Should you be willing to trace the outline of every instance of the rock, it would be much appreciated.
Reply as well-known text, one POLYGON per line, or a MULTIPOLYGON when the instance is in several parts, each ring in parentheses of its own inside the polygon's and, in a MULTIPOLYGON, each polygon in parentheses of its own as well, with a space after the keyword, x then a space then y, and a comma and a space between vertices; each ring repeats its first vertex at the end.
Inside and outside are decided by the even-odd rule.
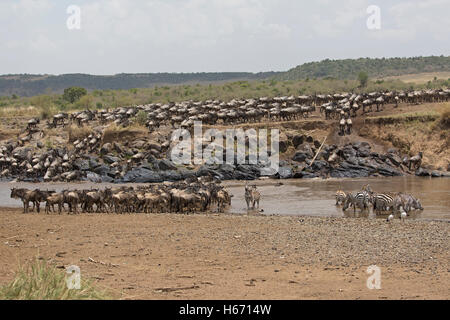
POLYGON ((392 153, 388 153, 387 156, 391 163, 396 166, 398 167, 401 163, 402 165, 402 160, 396 153, 390 152, 392 153))
POLYGON ((303 171, 302 173, 301 171, 301 178, 304 179, 310 179, 319 177, 319 174, 314 172, 307 172, 303 171))
POLYGON ((162 182, 163 180, 160 174, 156 172, 150 170, 146 168, 141 167, 137 167, 127 172, 126 173, 123 178, 123 182, 144 183, 149 183, 162 182))
POLYGON ((229 180, 234 179, 235 166, 228 164, 221 164, 218 170, 225 180, 229 180))
POLYGON ((103 180, 101 176, 93 172, 87 172, 86 176, 86 180, 89 181, 96 183, 100 183, 104 181, 103 180))
POLYGON ((111 170, 109 166, 105 164, 102 164, 92 170, 95 172, 95 173, 101 175, 99 176, 104 176, 109 174, 111 170))
POLYGON ((422 176, 422 177, 426 176, 430 176, 430 173, 426 170, 422 168, 418 168, 420 169, 416 170, 415 175, 418 176, 422 176))
POLYGON ((431 173, 431 177, 442 177, 442 173, 436 170, 433 170, 431 173))
POLYGON ((365 170, 350 169, 346 169, 336 168, 330 171, 330 176, 334 178, 352 178, 363 177, 367 177, 369 176, 369 172, 365 170))
POLYGON ((104 154, 103 159, 106 163, 111 164, 116 162, 120 162, 120 158, 110 155, 105 155, 104 154))
POLYGON ((41 141, 38 141, 36 144, 37 147, 41 149, 45 146, 44 145, 41 141))
POLYGON ((313 164, 312 166, 313 170, 321 171, 322 170, 328 168, 329 166, 328 162, 323 160, 316 160, 313 164))
POLYGON ((288 167, 280 167, 277 174, 275 174, 275 176, 280 178, 281 179, 288 179, 293 177, 293 173, 292 168, 288 167))
POLYGON ((157 163, 158 168, 163 171, 170 170, 177 170, 177 168, 171 161, 167 159, 162 159, 164 160, 159 160, 157 163))
POLYGON ((370 150, 366 148, 359 148, 357 151, 357 156, 360 157, 369 157, 370 155, 370 150))
POLYGON ((303 152, 297 152, 292 159, 293 161, 300 162, 306 162, 304 161, 308 158, 308 154, 307 154, 303 152))
POLYGON ((91 169, 94 169, 98 167, 99 165, 100 167, 100 165, 95 158, 91 157, 89 160, 89 165, 91 169))
POLYGON ((314 154, 310 145, 306 143, 305 143, 302 145, 298 146, 297 151, 292 160, 298 162, 304 162, 306 159, 315 157, 314 156, 314 154))
POLYGON ((184 177, 180 172, 179 172, 175 170, 166 170, 168 171, 163 171, 159 172, 160 175, 163 181, 179 181, 185 178, 184 177))
POLYGON ((379 173, 384 176, 400 176, 404 175, 402 172, 389 166, 385 164, 381 165, 380 165, 377 170, 378 172, 379 173))
POLYGON ((297 135, 293 137, 292 142, 293 145, 296 150, 298 146, 303 144, 304 143, 306 139, 304 135, 297 135))
POLYGON ((350 157, 355 157, 357 154, 356 150, 350 145, 345 145, 343 149, 340 150, 340 155, 345 159, 352 158, 350 157))
POLYGON ((73 165, 74 169, 84 171, 86 171, 90 169, 90 165, 89 160, 77 159, 73 162, 73 165))

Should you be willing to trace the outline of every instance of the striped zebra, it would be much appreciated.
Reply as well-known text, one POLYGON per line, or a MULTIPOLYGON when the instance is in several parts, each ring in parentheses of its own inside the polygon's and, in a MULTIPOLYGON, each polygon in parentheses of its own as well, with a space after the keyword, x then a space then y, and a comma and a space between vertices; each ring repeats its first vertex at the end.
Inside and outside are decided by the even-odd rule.
POLYGON ((378 193, 373 195, 373 209, 376 214, 380 214, 381 211, 387 211, 391 209, 392 209, 393 211, 394 207, 395 196, 391 194, 385 193, 378 193))
POLYGON ((343 204, 344 204, 344 202, 347 196, 347 193, 341 190, 338 190, 336 193, 335 198, 336 196, 336 205, 343 204))
POLYGON ((347 210, 352 205, 354 209, 354 213, 356 213, 356 207, 357 207, 362 211, 369 209, 369 206, 371 202, 371 195, 366 191, 360 191, 353 195, 352 193, 348 193, 346 198, 344 202, 343 211, 347 210))

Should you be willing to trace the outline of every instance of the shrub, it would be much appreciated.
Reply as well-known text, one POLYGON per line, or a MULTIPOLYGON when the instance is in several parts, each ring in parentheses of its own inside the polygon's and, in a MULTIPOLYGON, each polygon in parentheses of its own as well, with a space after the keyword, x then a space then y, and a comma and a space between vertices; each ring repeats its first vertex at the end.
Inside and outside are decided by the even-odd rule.
POLYGON ((440 121, 439 121, 441 126, 444 128, 450 128, 450 110, 449 110, 447 111, 446 111, 441 114, 440 121))
POLYGON ((142 110, 138 112, 136 116, 136 120, 139 125, 144 126, 146 124, 147 120, 148 117, 146 112, 142 110))
POLYGON ((49 119, 53 114, 51 109, 49 105, 45 105, 41 107, 40 116, 40 118, 46 120, 44 119, 49 119))
POLYGON ((69 289, 66 283, 65 273, 37 258, 26 267, 20 267, 13 281, 4 286, 0 287, 0 300, 100 300, 109 298, 106 292, 95 289, 92 285, 90 281, 85 281, 81 278, 81 287, 79 290, 73 289, 69 289))

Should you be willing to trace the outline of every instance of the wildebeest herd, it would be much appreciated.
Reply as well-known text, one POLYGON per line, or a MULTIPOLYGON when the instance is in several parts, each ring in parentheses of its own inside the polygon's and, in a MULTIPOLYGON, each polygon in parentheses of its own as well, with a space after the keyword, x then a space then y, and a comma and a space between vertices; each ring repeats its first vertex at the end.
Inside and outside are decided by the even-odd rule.
POLYGON ((335 195, 336 199, 336 205, 342 205, 342 210, 345 211, 352 206, 355 214, 357 207, 361 212, 365 211, 369 211, 371 207, 376 215, 392 213, 393 214, 400 214, 401 218, 413 210, 423 210, 420 200, 409 194, 400 192, 396 193, 378 193, 372 190, 369 185, 365 185, 360 191, 354 192, 346 192, 342 190, 338 190, 335 195))
POLYGON ((23 201, 24 213, 29 212, 31 202, 35 211, 40 213, 40 203, 45 203, 45 213, 55 212, 55 204, 60 215, 67 205, 68 213, 76 214, 80 212, 95 213, 161 213, 170 212, 181 213, 204 212, 217 208, 217 212, 223 212, 225 208, 231 204, 231 194, 217 181, 207 177, 201 177, 174 183, 167 183, 132 187, 134 186, 108 187, 104 189, 70 190, 64 190, 60 192, 36 189, 30 190, 23 188, 12 188, 10 197, 23 201))
POLYGON ((448 101, 450 94, 450 88, 435 90, 395 91, 374 92, 357 94, 353 93, 327 94, 275 97, 271 98, 263 97, 253 99, 234 99, 228 102, 217 100, 172 102, 164 104, 160 103, 115 108, 111 110, 87 110, 76 112, 71 114, 61 113, 54 116, 52 121, 47 122, 47 126, 51 128, 69 123, 75 123, 81 126, 95 120, 103 124, 114 122, 118 125, 128 126, 140 111, 145 114, 147 127, 152 131, 162 125, 168 125, 184 127, 191 127, 195 121, 201 121, 205 124, 212 125, 220 124, 229 125, 250 122, 275 121, 286 121, 306 118, 318 109, 327 119, 340 119, 341 111, 354 118, 360 109, 363 114, 369 111, 373 111, 374 106, 379 112, 385 104, 392 104, 396 106, 400 103, 418 104, 428 102, 439 102, 448 101))

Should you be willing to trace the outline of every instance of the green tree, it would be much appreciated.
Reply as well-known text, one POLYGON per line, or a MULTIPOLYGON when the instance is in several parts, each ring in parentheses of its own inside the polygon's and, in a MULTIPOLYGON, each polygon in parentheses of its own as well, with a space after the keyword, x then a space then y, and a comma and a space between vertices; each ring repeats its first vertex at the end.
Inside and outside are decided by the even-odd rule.
POLYGON ((360 87, 366 87, 368 82, 368 76, 366 72, 362 71, 358 74, 358 80, 360 84, 360 87))
POLYGON ((85 88, 77 87, 69 87, 64 90, 63 99, 71 103, 73 103, 77 101, 83 96, 87 94, 87 90, 85 88))

